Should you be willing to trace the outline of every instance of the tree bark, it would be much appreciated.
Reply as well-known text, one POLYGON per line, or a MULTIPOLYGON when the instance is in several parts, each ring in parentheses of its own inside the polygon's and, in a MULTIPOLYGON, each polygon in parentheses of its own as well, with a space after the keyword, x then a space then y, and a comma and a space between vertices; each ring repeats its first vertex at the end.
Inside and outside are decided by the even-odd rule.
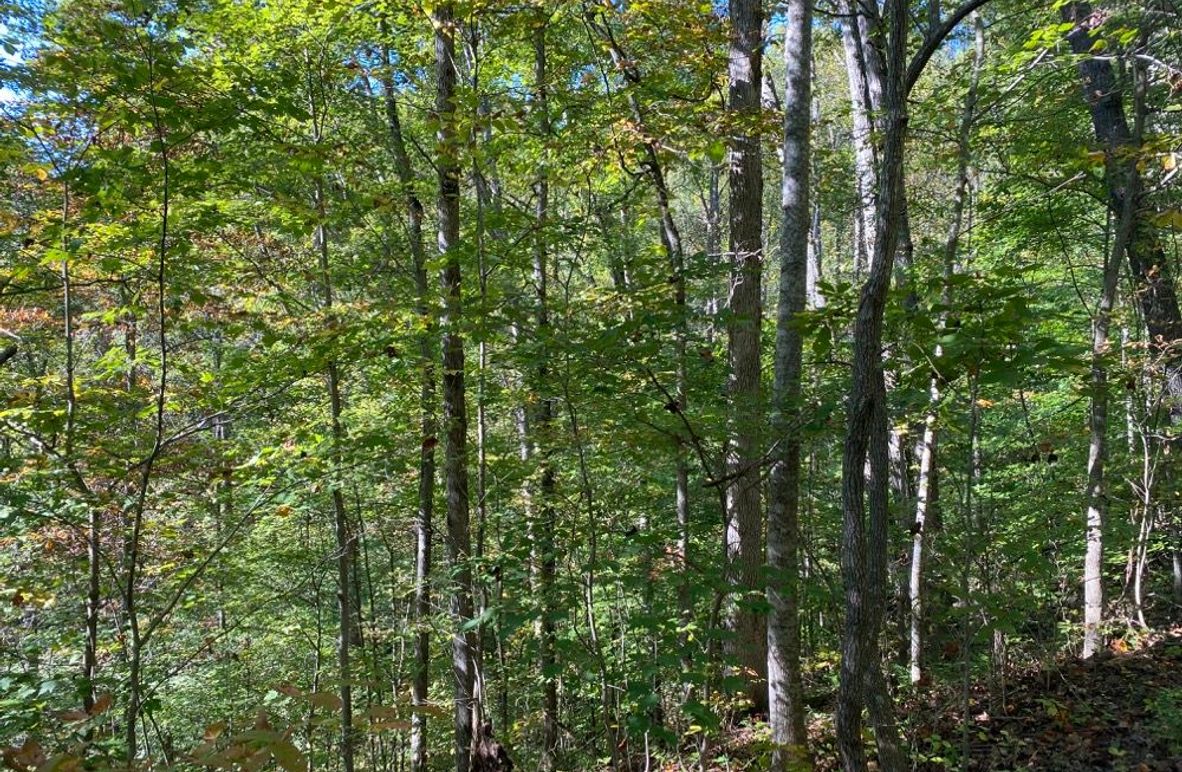
MULTIPOLYGON (((1165 390, 1172 419, 1182 419, 1182 355, 1175 347, 1182 334, 1182 323, 1169 263, 1159 242, 1148 230, 1140 215, 1141 181, 1137 166, 1143 130, 1143 118, 1138 112, 1132 131, 1124 115, 1123 96, 1108 58, 1088 57, 1077 64, 1085 100, 1090 109, 1095 135, 1102 144, 1105 157, 1105 180, 1109 196, 1109 209, 1118 224, 1110 255, 1105 256, 1102 291, 1093 320, 1092 365, 1092 398, 1085 513, 1086 543, 1084 574, 1084 636, 1081 655, 1089 658, 1103 643, 1099 628, 1103 613, 1102 571, 1103 555, 1103 526, 1107 501, 1105 476, 1108 412, 1107 373, 1108 333, 1119 273, 1118 262, 1122 251, 1127 260, 1148 330, 1151 348, 1162 357, 1165 390)), ((1092 53, 1091 29, 1103 23, 1087 3, 1068 3, 1060 9, 1062 19, 1075 25, 1067 36, 1074 53, 1084 55, 1092 53)), ((1136 64, 1132 69, 1135 80, 1140 69, 1136 64)))
POLYGON ((474 633, 466 628, 473 615, 467 455, 467 429, 464 342, 460 325, 462 317, 462 277, 459 256, 459 173, 456 113, 455 20, 453 2, 443 2, 436 6, 432 15, 434 27, 436 90, 438 200, 438 250, 444 261, 441 280, 443 298, 442 339, 443 422, 446 429, 444 465, 447 511, 447 545, 450 574, 450 607, 453 618, 452 651, 454 690, 454 757, 456 772, 468 772, 474 734, 474 633))
POLYGON ((1171 535, 1171 557, 1172 579, 1172 593, 1174 605, 1178 608, 1182 608, 1182 533, 1177 528, 1171 535))
POLYGON ((555 651, 555 616, 557 612, 554 590, 556 560, 554 539, 555 521, 555 472, 551 462, 552 427, 555 411, 547 362, 550 325, 548 302, 547 230, 549 214, 549 178, 545 145, 549 141, 550 123, 548 112, 546 35, 548 20, 546 10, 539 10, 534 26, 534 109, 543 150, 534 184, 533 282, 536 294, 535 317, 535 336, 538 346, 538 363, 534 377, 535 415, 531 425, 531 451, 539 460, 540 506, 534 541, 537 546, 541 608, 540 631, 540 663, 543 688, 542 713, 542 746, 539 767, 544 772, 555 769, 558 740, 558 700, 555 651))
MULTIPOLYGON (((326 383, 330 404, 333 479, 331 487, 337 555, 337 569, 339 624, 338 653, 340 710, 342 726, 340 751, 343 771, 350 772, 354 769, 355 741, 352 724, 351 646, 355 638, 353 616, 355 610, 351 587, 354 545, 339 476, 343 468, 342 452, 344 435, 341 419, 343 406, 339 368, 336 360, 329 360, 326 370, 326 383)), ((332 325, 333 302, 327 229, 325 225, 326 212, 324 186, 318 181, 314 195, 319 222, 315 230, 313 239, 318 255, 323 309, 332 325)), ((321 138, 317 127, 317 142, 321 138)))
MULTIPOLYGON (((882 20, 877 5, 860 0, 846 0, 843 7, 846 13, 842 23, 842 37, 849 83, 855 147, 855 185, 858 197, 855 209, 855 234, 854 249, 856 266, 872 266, 882 234, 876 221, 882 160, 881 137, 884 133, 884 97, 887 72, 880 47, 882 20)), ((909 512, 912 506, 913 490, 910 468, 912 454, 907 434, 890 425, 888 431, 889 487, 899 512, 909 512)), ((901 196, 897 243, 893 253, 893 274, 897 287, 908 285, 913 253, 910 232, 907 197, 904 189, 901 196)), ((907 579, 904 572, 895 573, 891 562, 892 583, 898 598, 896 624, 901 642, 907 637, 906 624, 907 579)), ((884 374, 888 395, 893 389, 898 375, 892 370, 884 374)), ((914 308, 917 302, 913 292, 909 292, 906 302, 907 308, 914 308)))
MULTIPOLYGON (((915 519, 912 528, 912 550, 909 577, 909 602, 910 614, 909 655, 910 677, 912 683, 918 683, 922 677, 923 623, 923 563, 928 521, 938 504, 937 463, 938 423, 942 381, 946 374, 934 372, 929 385, 929 407, 925 418, 916 491, 915 519)), ((943 334, 947 327, 947 309, 952 301, 952 280, 956 270, 956 262, 969 184, 970 132, 975 119, 979 78, 984 56, 984 28, 979 16, 974 16, 975 46, 970 80, 958 132, 956 185, 953 195, 951 218, 943 252, 943 285, 940 302, 944 307, 937 324, 938 333, 943 334)), ((938 342, 933 353, 933 361, 939 366, 944 349, 938 342)))
MULTIPOLYGON (((157 102, 157 68, 155 40, 148 33, 146 55, 149 106, 155 143, 158 147, 161 171, 159 236, 155 246, 154 287, 156 294, 156 315, 159 327, 159 374, 153 402, 154 421, 151 450, 139 464, 138 487, 129 511, 130 529, 125 538, 123 595, 128 628, 128 702, 125 712, 125 746, 129 763, 134 763, 139 749, 137 726, 142 710, 142 668, 144 651, 151 636, 151 629, 142 632, 137 593, 140 576, 142 539, 147 501, 153 473, 163 450, 170 363, 167 330, 166 275, 170 234, 169 223, 172 196, 170 148, 157 102)), ((133 363, 128 374, 128 391, 134 386, 134 355, 128 359, 133 363)))
POLYGON ((854 14, 854 3, 846 2, 843 9, 847 16, 841 23, 842 40, 851 104, 851 114, 854 152, 856 206, 853 213, 855 235, 853 245, 855 276, 861 276, 867 269, 876 239, 872 220, 877 192, 877 160, 873 138, 872 109, 869 103, 867 65, 864 59, 859 25, 849 14, 854 14))
MULTIPOLYGON (((90 501, 88 509, 87 538, 87 592, 85 604, 85 638, 83 656, 83 707, 89 713, 94 706, 96 697, 95 682, 98 670, 98 632, 101 595, 101 538, 103 522, 102 509, 98 501, 90 501)), ((61 247, 66 256, 62 259, 61 274, 63 317, 63 331, 66 357, 64 377, 66 407, 63 457, 67 465, 73 465, 75 429, 77 418, 77 394, 75 384, 75 362, 73 314, 73 292, 68 253, 69 249, 68 224, 70 201, 70 186, 64 182, 61 216, 62 233, 61 247)), ((17 346, 13 345, 0 352, 0 365, 17 353, 17 346)))
MULTIPOLYGON (((686 355, 689 332, 688 328, 685 256, 680 232, 673 214, 672 197, 658 152, 658 141, 649 135, 643 145, 646 171, 657 197, 662 246, 669 264, 676 312, 674 332, 675 344, 674 353, 677 371, 673 402, 677 413, 684 418, 687 405, 688 373, 686 355)), ((689 487, 688 446, 693 439, 683 433, 678 436, 675 454, 675 501, 678 522, 680 559, 683 566, 688 567, 690 559, 689 487)), ((614 65, 622 71, 628 83, 635 85, 640 82, 640 75, 626 56, 620 44, 606 24, 598 24, 591 13, 586 18, 591 27, 600 31, 606 42, 614 65)), ((643 128, 646 124, 641 104, 633 91, 628 93, 628 103, 636 124, 643 128)), ((687 622, 691 613, 688 591, 681 594, 682 613, 687 622)), ((706 734, 700 733, 700 751, 704 754, 706 734)), ((710 691, 707 683, 703 691, 710 691)))
POLYGON ((772 417, 772 439, 776 444, 769 486, 767 552, 770 569, 768 635, 768 698, 773 747, 772 770, 782 771, 803 765, 807 752, 800 661, 799 578, 799 518, 801 463, 802 332, 795 317, 805 309, 808 295, 811 218, 810 191, 812 0, 789 0, 785 9, 785 70, 783 168, 781 192, 782 223, 780 249, 781 265, 776 333, 772 417))
POLYGON ((1123 196, 1111 253, 1105 256, 1101 292, 1093 318, 1092 342, 1090 431, 1087 470, 1085 522, 1085 557, 1083 579, 1084 601, 1084 634, 1081 655, 1085 659, 1093 655, 1102 644, 1100 629, 1103 612, 1102 570, 1103 564, 1103 527, 1107 506, 1105 467, 1107 461, 1108 397, 1107 358, 1109 351, 1109 330, 1119 276, 1119 261, 1121 254, 1129 251, 1135 225, 1135 204, 1138 182, 1134 161, 1116 158, 1110 145, 1106 163, 1108 177, 1122 179, 1123 196))
MULTIPOLYGON (((382 49, 385 68, 382 81, 389 134, 396 170, 406 203, 409 242, 416 293, 415 308, 421 326, 418 336, 418 364, 420 371, 419 413, 420 419, 420 454, 418 478, 418 501, 415 522, 415 560, 414 613, 416 628, 414 643, 414 672, 412 682, 412 703, 416 706, 426 705, 428 698, 430 649, 429 620, 431 610, 430 583, 436 435, 434 347, 432 342, 436 331, 431 312, 422 225, 424 209, 415 187, 415 178, 402 130, 391 70, 391 61, 388 47, 382 49)), ((426 713, 417 709, 411 716, 410 748, 412 772, 427 772, 426 713)))
POLYGON ((812 309, 824 308, 827 302, 819 287, 819 283, 822 279, 823 261, 823 248, 821 230, 821 210, 818 203, 814 203, 810 230, 807 260, 806 291, 806 307, 812 309))
MULTIPOLYGON (((855 215, 860 221, 863 244, 858 254, 868 263, 874 259, 875 245, 880 236, 877 230, 874 213, 878 194, 879 154, 874 134, 883 130, 883 101, 885 90, 886 67, 875 41, 881 21, 876 5, 859 0, 849 0, 846 5, 847 14, 842 24, 842 41, 847 67, 847 79, 850 91, 855 153, 855 177, 858 205, 855 215)), ((898 286, 906 285, 912 264, 914 249, 910 232, 908 203, 905 194, 902 202, 894 269, 898 286)))
POLYGON ((729 67, 728 113, 731 124, 729 170, 730 192, 729 219, 731 268, 728 327, 730 422, 727 457, 728 471, 726 548, 732 583, 738 595, 730 624, 734 634, 733 649, 748 685, 747 692, 756 713, 767 713, 767 647, 765 619, 751 606, 755 593, 763 594, 762 568, 761 465, 759 430, 761 407, 761 288, 763 255, 762 232, 762 160, 758 124, 761 109, 762 31, 762 0, 730 0, 729 13, 731 24, 729 67))
MULTIPOLYGON (((1119 219, 1126 198, 1133 197, 1133 223, 1125 254, 1148 332, 1151 349, 1160 357, 1170 416, 1174 424, 1182 420, 1182 322, 1171 265, 1160 242, 1140 213, 1140 176, 1134 167, 1130 173, 1111 173, 1113 168, 1109 163, 1105 175, 1111 213, 1119 219)), ((1066 35, 1073 52, 1086 57, 1077 66, 1085 99, 1091 115, 1095 136, 1109 156, 1124 151, 1135 156, 1141 140, 1131 132, 1123 107, 1123 91, 1117 82, 1110 58, 1090 56, 1094 40, 1090 31, 1103 23, 1103 16, 1093 14, 1090 3, 1072 2, 1060 7, 1061 19, 1076 26, 1066 35)))
POLYGON ((861 736, 863 706, 868 707, 878 746, 880 767, 890 770, 906 768, 899 750, 891 700, 880 668, 878 638, 885 598, 889 508, 889 483, 888 426, 885 379, 881 358, 883 316, 900 233, 903 196, 903 144, 907 119, 904 74, 908 17, 905 0, 889 0, 886 11, 888 29, 886 74, 882 105, 883 135, 874 228, 876 239, 867 280, 863 287, 855 322, 851 386, 847 406, 848 416, 842 463, 843 532, 840 563, 845 595, 846 613, 837 712, 838 747, 845 770, 865 770, 866 759, 861 736))

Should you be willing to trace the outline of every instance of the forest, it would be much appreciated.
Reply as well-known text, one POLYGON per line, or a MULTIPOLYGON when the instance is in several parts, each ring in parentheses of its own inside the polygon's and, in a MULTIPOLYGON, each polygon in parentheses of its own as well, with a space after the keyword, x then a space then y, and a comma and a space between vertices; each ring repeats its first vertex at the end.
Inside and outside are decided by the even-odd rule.
POLYGON ((0 767, 17 771, 154 770, 672 772, 676 770, 1182 770, 1182 184, 1182 5, 1172 0, 303 0, 0 0, 0 767))

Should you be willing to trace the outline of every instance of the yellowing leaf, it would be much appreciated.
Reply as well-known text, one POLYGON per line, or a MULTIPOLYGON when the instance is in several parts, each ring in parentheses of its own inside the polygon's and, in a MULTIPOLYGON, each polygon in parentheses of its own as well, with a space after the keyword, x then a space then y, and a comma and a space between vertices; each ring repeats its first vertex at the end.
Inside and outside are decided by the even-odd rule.
POLYGON ((211 742, 216 739, 224 732, 227 727, 226 722, 217 722, 206 726, 204 733, 204 740, 211 742))
POLYGON ((1171 209, 1160 212, 1151 218, 1155 225, 1176 230, 1182 230, 1182 210, 1176 209, 1171 209))
POLYGON ((104 693, 97 698, 90 711, 91 715, 98 715, 108 710, 112 703, 112 695, 109 693, 104 693))
POLYGON ((369 708, 366 713, 372 720, 390 719, 398 717, 398 711, 394 706, 377 705, 369 708))

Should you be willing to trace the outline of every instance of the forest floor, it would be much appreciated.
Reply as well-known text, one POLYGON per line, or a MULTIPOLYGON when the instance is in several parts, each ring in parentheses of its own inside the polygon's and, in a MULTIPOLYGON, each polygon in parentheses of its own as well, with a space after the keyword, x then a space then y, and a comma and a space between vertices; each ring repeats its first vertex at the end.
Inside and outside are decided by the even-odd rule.
MULTIPOLYGON (((1182 772, 1182 626, 1148 639, 1134 649, 1119 640, 1090 660, 1064 659, 1047 666, 1008 674, 1004 703, 984 684, 970 685, 967 727, 962 718, 963 692, 955 687, 936 689, 900 701, 899 710, 915 743, 911 749, 920 770, 1072 770, 1128 770, 1132 772, 1182 772), (967 749, 968 763, 961 764, 967 749)), ((766 762, 766 732, 738 729, 725 742, 726 750, 712 770, 761 769, 766 762)), ((831 718, 820 718, 809 725, 816 771, 825 772, 838 768, 831 718)))
POLYGON ((916 749, 930 759, 921 769, 961 768, 949 761, 960 758, 967 743, 970 770, 1036 769, 1041 770, 1118 770, 1182 772, 1182 627, 1165 634, 1154 636, 1135 649, 1118 640, 1090 660, 1065 659, 1049 666, 1009 675, 1003 707, 995 696, 991 703, 989 691, 981 684, 971 690, 968 731, 962 718, 957 694, 957 708, 933 712, 933 704, 904 706, 921 721, 917 734, 929 747, 916 749))

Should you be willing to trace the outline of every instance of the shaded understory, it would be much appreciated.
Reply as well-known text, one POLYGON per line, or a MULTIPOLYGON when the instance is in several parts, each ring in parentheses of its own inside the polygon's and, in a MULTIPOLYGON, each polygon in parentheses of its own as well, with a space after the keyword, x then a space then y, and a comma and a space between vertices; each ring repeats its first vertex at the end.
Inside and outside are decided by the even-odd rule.
MULTIPOLYGON (((1142 772, 1182 770, 1182 626, 1153 637, 1134 648, 1121 639, 1089 661, 1066 658, 1041 668, 1007 674, 1004 703, 998 696, 999 684, 974 684, 971 688, 968 726, 962 721, 963 692, 951 686, 900 700, 900 714, 909 722, 917 770, 967 769, 972 770, 1131 770, 1142 772), (967 747, 968 764, 961 764, 967 747)), ((709 770, 761 769, 766 765, 766 734, 761 727, 739 727, 728 734, 722 748, 713 753, 709 770)), ((831 720, 825 716, 812 721, 810 730, 816 770, 839 769, 831 720)))

